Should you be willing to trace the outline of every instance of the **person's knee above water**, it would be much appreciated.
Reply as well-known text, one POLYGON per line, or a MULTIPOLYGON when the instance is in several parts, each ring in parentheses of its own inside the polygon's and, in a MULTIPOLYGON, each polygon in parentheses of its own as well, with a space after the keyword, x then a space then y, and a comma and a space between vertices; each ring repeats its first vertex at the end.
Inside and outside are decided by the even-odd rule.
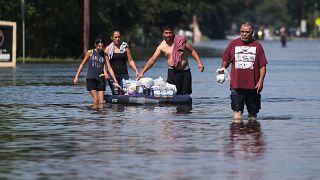
MULTIPOLYGON (((121 36, 120 31, 116 30, 115 30, 111 33, 111 37, 112 43, 108 45, 105 49, 105 53, 107 54, 107 58, 109 59, 110 65, 113 70, 114 73, 117 81, 121 84, 123 79, 128 80, 129 76, 127 66, 127 60, 136 74, 135 73, 136 78, 138 75, 138 71, 134 61, 132 57, 131 51, 128 44, 122 41, 121 40, 121 36)), ((113 78, 108 81, 112 94, 117 94, 113 84, 114 82, 113 78)))
POLYGON ((150 69, 160 56, 162 53, 167 57, 168 71, 167 82, 176 85, 177 90, 177 94, 192 94, 192 79, 187 57, 191 54, 193 58, 197 61, 199 70, 203 73, 204 68, 203 64, 197 52, 191 45, 186 42, 186 37, 181 35, 174 35, 173 28, 169 26, 165 26, 163 29, 163 39, 164 39, 156 49, 154 53, 149 59, 137 79, 142 78, 146 72, 150 69))
POLYGON ((264 78, 265 78, 267 61, 262 45, 256 40, 252 37, 253 33, 254 27, 252 23, 246 22, 241 25, 240 32, 240 37, 230 42, 230 43, 226 49, 223 56, 221 68, 227 68, 231 63, 231 79, 230 84, 231 96, 231 107, 234 112, 234 116, 233 117, 235 121, 242 121, 242 116, 245 104, 249 115, 249 119, 253 120, 257 118, 257 114, 261 107, 261 96, 260 94, 263 88, 264 78))

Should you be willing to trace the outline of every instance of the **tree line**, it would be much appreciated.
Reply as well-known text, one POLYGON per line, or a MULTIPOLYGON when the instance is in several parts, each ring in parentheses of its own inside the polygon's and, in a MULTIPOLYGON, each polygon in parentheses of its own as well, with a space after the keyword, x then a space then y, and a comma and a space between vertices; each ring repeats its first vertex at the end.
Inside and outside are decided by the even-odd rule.
MULTIPOLYGON (((320 4, 316 7, 317 0, 224 0, 222 1, 216 0, 119 0, 115 1, 107 0, 90 0, 90 38, 89 36, 90 48, 97 37, 101 37, 108 41, 112 30, 117 29, 121 31, 124 39, 135 45, 142 46, 152 46, 159 42, 161 38, 161 29, 163 25, 171 25, 179 29, 191 29, 190 24, 194 15, 197 15, 202 33, 209 38, 214 39, 224 38, 226 30, 230 29, 232 22, 238 25, 243 21, 248 20, 258 24, 277 26, 284 24, 288 26, 298 26, 300 21, 303 16, 308 20, 308 24, 311 26, 315 10, 319 11, 320 4)), ((25 0, 26 45, 26 55, 30 57, 78 57, 82 56, 83 42, 83 0, 25 0)), ((18 36, 18 56, 21 56, 22 28, 21 0, 0 0, 0 20, 17 22, 18 36)))

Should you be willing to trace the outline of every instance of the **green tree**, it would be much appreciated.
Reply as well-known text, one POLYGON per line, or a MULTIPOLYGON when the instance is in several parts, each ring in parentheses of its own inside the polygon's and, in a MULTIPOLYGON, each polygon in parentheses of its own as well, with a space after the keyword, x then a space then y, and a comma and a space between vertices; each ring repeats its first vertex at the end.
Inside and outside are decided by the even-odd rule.
POLYGON ((270 25, 276 26, 278 27, 284 24, 288 25, 291 21, 290 16, 288 16, 288 11, 287 4, 286 0, 270 0, 266 1, 262 1, 259 5, 255 6, 256 18, 259 24, 270 25))
MULTIPOLYGON (((92 0, 90 3, 90 47, 92 49, 94 40, 99 36, 109 41, 110 32, 114 29, 121 30, 124 41, 130 41, 139 45, 153 45, 161 41, 162 25, 172 25, 178 29, 189 29, 194 15, 198 16, 201 32, 210 38, 223 38, 226 30, 230 29, 230 24, 235 23, 239 26, 241 22, 249 20, 259 25, 260 24, 274 26, 278 26, 283 23, 289 26, 293 26, 298 27, 302 18, 307 19, 308 25, 308 29, 314 29, 314 14, 319 11, 320 5, 319 0, 272 0, 268 1, 262 0, 201 0, 197 1, 191 0, 119 0, 115 1, 101 0, 92 0)), ((81 57, 83 45, 82 39, 83 25, 83 0, 70 0, 66 1, 58 0, 54 1, 48 0, 25 0, 26 37, 26 55, 33 57, 81 57)), ((21 0, 0 0, 0 20, 17 21, 18 56, 21 55, 21 43, 22 39, 21 26, 21 0)))

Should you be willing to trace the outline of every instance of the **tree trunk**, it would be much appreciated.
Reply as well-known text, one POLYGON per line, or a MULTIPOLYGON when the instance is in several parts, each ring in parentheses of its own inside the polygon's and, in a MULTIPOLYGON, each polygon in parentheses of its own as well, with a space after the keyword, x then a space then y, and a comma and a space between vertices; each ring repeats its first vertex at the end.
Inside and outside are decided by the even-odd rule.
POLYGON ((90 0, 84 0, 84 13, 83 30, 83 51, 84 55, 88 50, 89 44, 89 32, 90 28, 89 30, 90 24, 90 9, 89 4, 90 6, 90 0))
POLYGON ((201 42, 201 38, 202 34, 200 30, 199 25, 197 18, 197 17, 195 14, 193 17, 192 29, 193 27, 193 43, 196 44, 201 42))

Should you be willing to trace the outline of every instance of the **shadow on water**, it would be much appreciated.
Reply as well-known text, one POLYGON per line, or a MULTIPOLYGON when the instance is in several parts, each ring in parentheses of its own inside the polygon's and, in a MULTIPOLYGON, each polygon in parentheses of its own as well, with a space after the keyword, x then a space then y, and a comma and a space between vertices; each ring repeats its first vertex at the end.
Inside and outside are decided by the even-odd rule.
POLYGON ((292 118, 292 116, 284 115, 280 116, 265 116, 262 118, 260 119, 263 120, 291 120, 292 118))
POLYGON ((177 114, 181 113, 182 114, 189 114, 193 112, 191 112, 192 108, 192 104, 190 105, 179 105, 176 107, 177 113, 177 114))
POLYGON ((305 102, 316 101, 320 101, 320 98, 295 98, 292 97, 288 98, 270 98, 263 100, 266 102, 279 102, 277 103, 284 102, 305 102))
POLYGON ((138 105, 140 106, 135 105, 131 105, 113 104, 107 103, 105 107, 115 112, 122 112, 126 110, 126 107, 131 107, 140 108, 144 109, 153 110, 160 107, 161 109, 161 107, 165 109, 166 108, 170 108, 171 110, 174 106, 176 110, 176 114, 187 114, 192 113, 192 104, 188 105, 168 105, 164 104, 152 105, 138 105))

